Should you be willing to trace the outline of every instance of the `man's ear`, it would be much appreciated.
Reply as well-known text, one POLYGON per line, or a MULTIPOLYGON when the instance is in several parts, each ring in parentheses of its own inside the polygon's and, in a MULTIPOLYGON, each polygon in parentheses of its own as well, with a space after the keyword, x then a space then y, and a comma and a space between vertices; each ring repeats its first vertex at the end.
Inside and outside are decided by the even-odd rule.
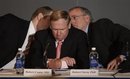
POLYGON ((37 16, 37 17, 39 21, 42 17, 43 19, 43 14, 41 13, 40 12, 37 16))
POLYGON ((90 16, 86 15, 85 18, 86 21, 88 22, 90 20, 90 16))

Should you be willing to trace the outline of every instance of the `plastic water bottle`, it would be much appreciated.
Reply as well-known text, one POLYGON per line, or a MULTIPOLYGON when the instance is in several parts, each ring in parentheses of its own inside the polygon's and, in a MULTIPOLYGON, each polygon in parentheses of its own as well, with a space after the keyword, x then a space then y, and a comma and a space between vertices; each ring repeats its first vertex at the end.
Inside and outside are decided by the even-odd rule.
POLYGON ((89 55, 89 59, 90 63, 89 61, 90 65, 90 69, 98 69, 98 64, 99 66, 98 60, 99 56, 96 50, 96 47, 93 47, 92 46, 91 51, 89 55))
POLYGON ((125 42, 123 49, 123 53, 122 53, 124 56, 124 60, 127 60, 129 57, 129 53, 130 55, 129 51, 130 53, 129 48, 129 42, 125 42))
POLYGON ((15 65, 16 73, 19 74, 23 74, 24 68, 25 56, 23 53, 21 47, 20 49, 19 47, 18 52, 16 56, 16 61, 15 65))
POLYGON ((128 57, 129 55, 129 44, 130 43, 126 42, 125 51, 126 49, 126 55, 124 56, 128 57))

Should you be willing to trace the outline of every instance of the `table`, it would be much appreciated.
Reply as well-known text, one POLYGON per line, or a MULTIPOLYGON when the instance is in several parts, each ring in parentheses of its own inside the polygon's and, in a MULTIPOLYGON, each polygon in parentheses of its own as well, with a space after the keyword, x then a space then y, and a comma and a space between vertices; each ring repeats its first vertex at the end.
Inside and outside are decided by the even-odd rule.
MULTIPOLYGON (((130 79, 130 73, 113 73, 115 74, 111 73, 107 73, 99 72, 99 75, 97 76, 77 76, 79 75, 75 76, 70 76, 69 72, 70 74, 70 70, 65 70, 67 71, 55 71, 55 75, 54 73, 51 77, 54 77, 52 79, 56 78, 57 79, 62 79, 60 78, 69 79, 130 79)), ((1 70, 0 73, 0 78, 11 79, 9 78, 14 79, 30 79, 34 78, 35 79, 35 77, 27 76, 21 75, 23 74, 20 75, 15 73, 15 72, 14 68, 13 70, 9 70, 9 72, 5 73, 1 73, 1 70)), ((43 76, 41 79, 44 79, 44 78, 43 76)), ((46 76, 45 79, 48 79, 47 78, 46 76)), ((7 69, 6 71, 8 71, 7 69)), ((50 77, 49 79, 51 79, 50 77)))

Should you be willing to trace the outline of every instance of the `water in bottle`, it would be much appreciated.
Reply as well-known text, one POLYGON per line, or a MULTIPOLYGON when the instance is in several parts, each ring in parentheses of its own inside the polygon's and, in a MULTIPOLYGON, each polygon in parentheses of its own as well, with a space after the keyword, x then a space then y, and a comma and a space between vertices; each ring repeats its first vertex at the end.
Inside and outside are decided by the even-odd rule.
POLYGON ((90 69, 98 69, 98 63, 99 65, 98 61, 98 57, 99 58, 98 54, 96 50, 96 47, 92 47, 91 50, 91 51, 89 55, 90 67, 90 69))
POLYGON ((23 53, 21 47, 20 49, 19 47, 18 52, 16 56, 16 61, 15 65, 16 73, 18 74, 22 74, 24 70, 24 65, 25 57, 23 53))
POLYGON ((125 57, 124 60, 127 60, 129 57, 129 53, 130 55, 129 51, 130 53, 129 48, 129 43, 127 42, 125 42, 123 49, 123 53, 122 53, 124 56, 125 57))

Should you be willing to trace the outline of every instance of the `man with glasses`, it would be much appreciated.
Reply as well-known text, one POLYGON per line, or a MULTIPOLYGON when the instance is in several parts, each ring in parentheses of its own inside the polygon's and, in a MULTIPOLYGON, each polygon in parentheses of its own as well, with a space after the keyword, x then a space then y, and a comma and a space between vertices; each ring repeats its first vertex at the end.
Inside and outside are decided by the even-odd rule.
POLYGON ((88 41, 89 45, 90 48, 94 46, 95 47, 97 48, 97 52, 99 53, 99 61, 103 66, 104 67, 108 69, 109 70, 117 69, 118 65, 125 59, 124 53, 123 55, 122 50, 124 42, 130 41, 129 39, 128 41, 129 37, 128 39, 130 33, 128 29, 118 24, 113 23, 111 20, 104 18, 99 20, 95 22, 92 22, 92 18, 93 20, 91 13, 88 9, 84 7, 83 7, 78 6, 74 7, 70 9, 69 10, 69 14, 71 18, 71 22, 73 26, 87 33, 87 35, 89 39, 88 41))
POLYGON ((32 45, 27 60, 31 60, 25 63, 29 63, 30 61, 30 67, 33 68, 43 68, 60 69, 66 69, 71 68, 82 69, 87 68, 89 67, 88 56, 88 45, 86 39, 87 41, 86 33, 85 33, 82 31, 71 26, 69 14, 65 11, 59 10, 55 10, 50 17, 51 24, 50 29, 44 30, 37 32, 35 36, 35 40, 32 45), (45 64, 46 62, 47 64, 47 65, 45 64))
POLYGON ((52 12, 52 9, 50 7, 46 6, 38 8, 35 12, 34 12, 32 16, 31 21, 26 21, 20 18, 19 18, 12 14, 7 14, 1 17, 0 18, 0 27, 1 25, 0 30, 1 30, 0 33, 0 54, 1 52, 0 57, 0 68, 5 68, 9 69, 14 67, 14 64, 16 60, 15 56, 16 56, 18 49, 18 48, 22 48, 22 51, 24 51, 28 42, 28 40, 29 36, 34 34, 37 31, 48 28, 50 25, 50 16, 52 12))

